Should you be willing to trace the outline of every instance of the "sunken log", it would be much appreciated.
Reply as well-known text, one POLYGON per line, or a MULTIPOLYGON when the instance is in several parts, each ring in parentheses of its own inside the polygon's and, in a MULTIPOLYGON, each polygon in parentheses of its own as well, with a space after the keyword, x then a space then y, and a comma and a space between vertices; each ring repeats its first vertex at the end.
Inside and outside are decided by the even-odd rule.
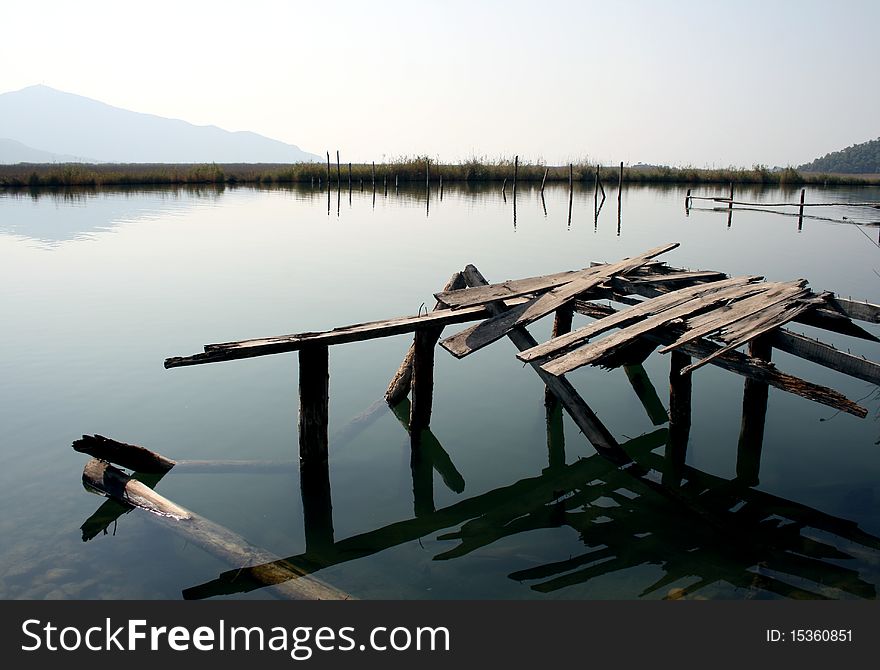
POLYGON ((331 599, 351 599, 350 595, 334 588, 314 578, 305 578, 303 571, 282 561, 269 552, 252 545, 235 533, 174 503, 105 462, 94 458, 86 464, 83 473, 83 481, 86 486, 118 502, 140 508, 150 513, 149 518, 160 521, 167 528, 182 536, 187 540, 238 569, 248 569, 250 577, 272 588, 277 595, 287 598, 316 600, 331 599))
POLYGON ((177 462, 143 447, 116 441, 97 434, 95 435, 83 435, 81 439, 74 441, 72 445, 74 450, 105 461, 111 462, 128 469, 143 473, 165 473, 175 467, 177 462))
MULTIPOLYGON (((545 384, 559 399, 563 406, 589 441, 599 453, 617 463, 625 463, 632 462, 630 458, 617 442, 613 436, 581 397, 568 380, 563 377, 556 377, 545 372, 537 365, 533 363, 533 368, 545 384)), ((508 331, 507 336, 520 352, 538 345, 525 328, 517 326, 508 331)), ((475 266, 469 264, 463 272, 470 286, 488 285, 488 283, 475 266)), ((501 314, 508 309, 504 302, 499 301, 487 304, 487 310, 495 314, 501 314)))

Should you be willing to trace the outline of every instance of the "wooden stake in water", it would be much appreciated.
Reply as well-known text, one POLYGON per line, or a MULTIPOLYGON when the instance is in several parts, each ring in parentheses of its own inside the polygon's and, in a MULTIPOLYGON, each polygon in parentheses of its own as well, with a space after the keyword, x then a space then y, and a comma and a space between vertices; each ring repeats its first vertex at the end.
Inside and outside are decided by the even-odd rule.
POLYGON ((734 195, 734 186, 732 182, 730 183, 729 192, 728 215, 727 227, 730 228, 732 223, 732 214, 734 195))
POLYGON ((328 187, 329 189, 330 181, 330 158, 329 149, 326 153, 326 164, 327 168, 326 169, 328 187))
POLYGON ((540 191, 541 195, 543 196, 545 185, 549 170, 549 168, 545 168, 545 172, 543 176, 540 191))
POLYGON ((337 189, 341 188, 341 182, 340 159, 340 153, 338 149, 336 150, 337 176, 337 189))
POLYGON ((518 170, 518 155, 515 156, 514 171, 513 190, 514 196, 515 200, 517 190, 518 170))
POLYGON ((800 200, 800 204, 798 218, 798 231, 802 230, 803 220, 803 213, 805 197, 805 189, 801 189, 800 200))
POLYGON ((685 209, 686 215, 689 215, 690 199, 691 194, 691 190, 690 187, 687 191, 685 201, 685 209))
POLYGON ((372 163, 371 170, 372 188, 375 193, 375 162, 373 161, 372 163))
POLYGON ((430 189, 429 188, 430 184, 430 159, 426 159, 426 188, 430 189))
POLYGON ((349 199, 351 205, 352 182, 352 165, 350 161, 348 164, 348 181, 349 199))
POLYGON ((573 164, 570 163, 569 168, 569 189, 572 190, 573 188, 573 164))

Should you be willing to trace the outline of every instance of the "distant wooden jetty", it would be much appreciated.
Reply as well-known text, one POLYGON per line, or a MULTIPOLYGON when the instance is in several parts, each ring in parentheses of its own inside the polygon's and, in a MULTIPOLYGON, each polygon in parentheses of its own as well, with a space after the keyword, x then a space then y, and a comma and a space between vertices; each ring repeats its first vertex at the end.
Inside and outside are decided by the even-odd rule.
MULTIPOLYGON (((880 323, 880 306, 810 289, 806 280, 765 281, 759 276, 730 277, 721 271, 674 268, 656 258, 678 246, 672 242, 613 263, 596 263, 581 269, 490 284, 473 264, 452 275, 430 312, 340 327, 329 331, 300 333, 205 345, 203 353, 165 359, 166 369, 299 351, 299 463, 307 551, 303 555, 242 565, 214 582, 185 592, 186 597, 199 598, 297 582, 301 587, 286 586, 281 595, 297 597, 347 597, 332 587, 306 578, 310 573, 484 514, 495 504, 511 506, 511 520, 526 508, 536 513, 569 484, 583 494, 588 488, 575 475, 609 482, 592 492, 602 496, 621 487, 683 508, 714 528, 723 527, 741 541, 751 537, 729 509, 707 507, 708 491, 725 491, 724 504, 740 503, 799 519, 880 550, 880 540, 853 528, 853 524, 750 489, 758 482, 769 386, 864 419, 868 410, 835 389, 780 371, 772 361, 773 348, 873 384, 880 384, 880 364, 786 329, 792 321, 872 343, 880 340, 855 322, 880 323), (546 386, 549 474, 530 484, 515 484, 503 494, 492 492, 435 512, 432 472, 437 471, 451 491, 464 491, 464 479, 430 429, 436 344, 461 359, 506 336, 518 348, 517 358, 531 366, 546 386), (386 400, 410 436, 415 520, 346 540, 334 539, 328 461, 330 346, 384 337, 412 332, 414 340, 387 389, 386 400), (684 465, 691 420, 692 374, 710 364, 745 377, 736 479, 730 483, 684 465), (586 365, 622 368, 654 425, 669 424, 659 433, 620 444, 565 376, 586 365), (567 412, 604 462, 565 466, 560 411, 567 412), (670 356, 668 411, 641 364, 657 348, 670 356), (539 344, 526 329, 526 325, 553 314, 552 338, 539 344), (444 326, 477 322, 441 341, 444 326), (589 325, 572 330, 572 314, 593 318, 589 325), (665 442, 665 457, 650 453, 665 442)), ((151 493, 124 475, 90 462, 85 473, 90 486, 129 506, 141 506, 183 529, 192 528, 191 513, 151 493)), ((171 460, 139 447, 96 436, 74 444, 79 451, 136 470, 143 468, 163 475, 188 462, 171 460)), ((196 528, 209 528, 220 539, 199 530, 199 542, 229 559, 258 555, 234 536, 197 517, 196 528)), ((273 466, 249 461, 199 462, 193 471, 234 470, 270 471, 273 466)), ((786 545, 781 551, 801 551, 802 542, 787 535, 768 539, 786 545)), ((775 592, 795 596, 796 588, 765 580, 775 592)), ((869 585, 853 582, 845 589, 862 596, 873 590, 869 585)), ((521 577, 549 576, 554 570, 536 570, 521 577)), ((106 514, 86 526, 106 528, 106 514)), ((543 586, 550 591, 564 584, 550 581, 543 586)), ((352 424, 366 425, 363 415, 352 424)), ((463 529, 462 542, 472 542, 463 529)))

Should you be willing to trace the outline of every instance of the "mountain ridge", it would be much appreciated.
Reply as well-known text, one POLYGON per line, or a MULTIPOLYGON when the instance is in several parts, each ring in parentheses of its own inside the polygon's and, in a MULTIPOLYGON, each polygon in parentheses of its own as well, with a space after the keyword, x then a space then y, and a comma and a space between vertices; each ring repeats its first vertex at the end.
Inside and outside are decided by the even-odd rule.
POLYGON ((321 157, 301 150, 299 146, 278 141, 251 131, 228 131, 213 125, 196 125, 186 121, 121 108, 90 98, 40 85, 0 94, 0 126, 4 137, 47 153, 70 156, 90 156, 90 161, 120 163, 288 163, 319 161, 321 157))

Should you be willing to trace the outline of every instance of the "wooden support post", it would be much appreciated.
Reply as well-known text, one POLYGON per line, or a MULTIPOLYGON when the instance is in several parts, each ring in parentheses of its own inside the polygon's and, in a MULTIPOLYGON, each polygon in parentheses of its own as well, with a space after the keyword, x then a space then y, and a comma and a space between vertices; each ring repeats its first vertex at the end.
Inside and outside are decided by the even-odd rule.
POLYGON ((732 209, 733 205, 734 195, 734 186, 732 182, 731 182, 729 186, 729 196, 728 209, 732 209))
MULTIPOLYGON (((554 321, 551 338, 556 338, 571 331, 573 319, 573 307, 570 305, 566 305, 555 311, 554 321)), ((549 410, 559 404, 559 400, 550 388, 545 385, 545 405, 549 410)))
POLYGON ((341 180, 340 157, 340 153, 338 149, 336 150, 337 178, 337 189, 341 189, 341 180))
POLYGON ((541 195, 543 195, 545 187, 546 180, 549 172, 549 168, 545 168, 545 172, 543 176, 540 189, 541 195))
POLYGON ((429 429, 411 430, 410 435, 411 446, 410 463, 413 486, 413 506, 414 516, 418 518, 431 514, 435 511, 433 484, 433 466, 430 453, 422 444, 429 429))
POLYGON ((327 150, 326 155, 326 175, 328 187, 328 191, 330 187, 330 157, 329 150, 327 150))
POLYGON ((504 200, 505 203, 506 201, 506 188, 507 178, 506 176, 503 180, 502 185, 502 196, 504 200))
POLYGON ((672 350, 670 354, 670 363, 669 434, 665 454, 666 466, 663 476, 663 483, 672 486, 676 486, 680 484, 685 464, 691 421, 692 375, 681 375, 681 371, 691 363, 691 357, 677 350, 672 350))
POLYGON ((371 165, 371 170, 372 188, 375 193, 375 162, 373 161, 371 165))
POLYGON ((599 166, 597 163, 596 168, 594 187, 594 210, 598 209, 599 180, 600 180, 599 166))
POLYGON ((432 411, 434 361, 436 345, 442 330, 435 327, 415 330, 413 348, 412 379, 412 400, 410 418, 410 427, 411 435, 418 437, 418 433, 429 425, 432 411))
POLYGON ((685 209, 686 215, 689 215, 690 203, 691 194, 691 190, 690 187, 687 191, 685 201, 685 209))
MULTIPOLYGON (((759 482, 760 463, 768 401, 768 384, 747 377, 744 384, 743 410, 740 435, 738 444, 736 470, 738 481, 747 486, 756 486, 759 482)), ((771 337, 767 336, 760 336, 751 341, 749 345, 749 356, 768 362, 772 359, 771 337)))
POLYGON ((561 404, 557 401, 551 405, 545 403, 547 436, 548 462, 548 467, 542 471, 543 474, 559 472, 564 469, 566 460, 565 449, 564 430, 563 413, 561 404))
POLYGON ((800 203, 798 217, 798 231, 802 230, 803 222, 803 215, 805 195, 805 189, 801 189, 800 199, 800 203))
POLYGON ((329 392, 329 350, 327 346, 319 345, 303 348, 299 353, 299 443, 301 488, 305 534, 307 552, 318 552, 333 545, 332 507, 330 493, 328 454, 329 392))
POLYGON ((328 455, 329 391, 329 348, 325 345, 310 345, 301 349, 299 353, 299 417, 298 424, 300 461, 301 465, 320 464, 327 461, 328 455))
POLYGON ((429 189, 430 187, 430 159, 426 157, 426 188, 429 189))
POLYGON ((395 176, 395 192, 397 192, 399 187, 399 176, 397 173, 395 176))
POLYGON ((627 378, 653 424, 657 426, 663 425, 669 421, 669 416, 642 364, 638 363, 623 366, 627 378))
POLYGON ((624 164, 621 160, 619 167, 619 174, 618 178, 619 192, 622 191, 623 178, 624 170, 624 164))
POLYGON ((351 194, 352 188, 352 165, 350 161, 348 164, 348 186, 349 194, 351 194))
POLYGON ((383 194, 386 198, 387 196, 387 191, 388 193, 387 184, 387 175, 383 175, 383 194))
POLYGON ((570 192, 573 188, 573 164, 569 163, 569 186, 570 192))
POLYGON ((443 177, 442 173, 438 168, 439 176, 439 185, 440 199, 442 202, 443 196, 443 177))

